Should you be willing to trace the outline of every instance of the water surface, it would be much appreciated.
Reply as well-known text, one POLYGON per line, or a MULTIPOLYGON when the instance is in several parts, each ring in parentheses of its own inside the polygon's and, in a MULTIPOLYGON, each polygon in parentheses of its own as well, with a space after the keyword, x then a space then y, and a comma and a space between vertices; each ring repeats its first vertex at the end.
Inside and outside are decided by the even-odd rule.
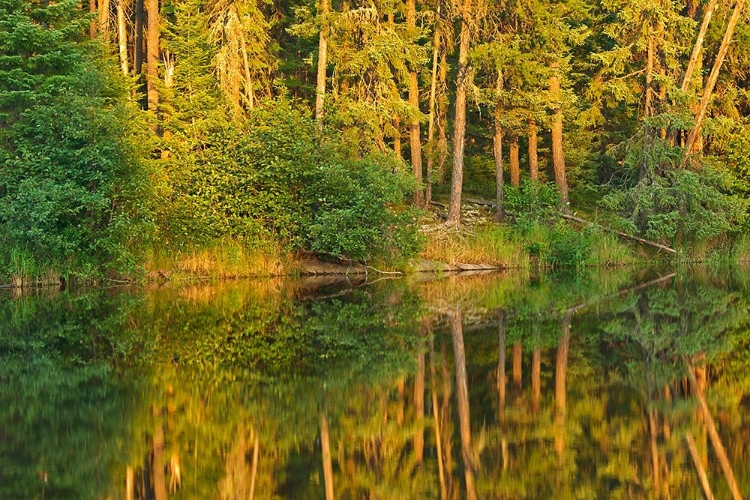
POLYGON ((57 293, 48 291, 0 294, 0 499, 261 499, 702 498, 707 486, 717 498, 731 498, 731 486, 750 496, 750 285, 743 273, 728 275, 701 270, 678 273, 620 270, 569 279, 503 275, 397 280, 324 286, 292 281, 261 281, 147 289, 114 289, 57 293))

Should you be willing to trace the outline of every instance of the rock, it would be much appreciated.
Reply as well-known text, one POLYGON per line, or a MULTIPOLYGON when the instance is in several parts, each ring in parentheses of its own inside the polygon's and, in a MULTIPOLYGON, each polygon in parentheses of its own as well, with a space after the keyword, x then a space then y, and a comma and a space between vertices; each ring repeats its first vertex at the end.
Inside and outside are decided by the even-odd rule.
POLYGON ((367 274, 367 269, 363 265, 354 263, 350 265, 330 263, 317 260, 305 260, 300 263, 299 271, 303 275, 336 275, 359 274, 367 274))

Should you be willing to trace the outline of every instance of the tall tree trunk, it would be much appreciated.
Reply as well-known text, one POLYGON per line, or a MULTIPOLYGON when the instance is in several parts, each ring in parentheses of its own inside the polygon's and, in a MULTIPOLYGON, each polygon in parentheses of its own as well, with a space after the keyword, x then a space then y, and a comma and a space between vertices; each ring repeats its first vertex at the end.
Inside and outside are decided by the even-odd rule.
POLYGON ((440 55, 439 74, 439 83, 443 89, 441 93, 441 97, 438 101, 438 175, 438 183, 441 187, 445 182, 446 165, 448 158, 448 139, 447 135, 448 121, 448 106, 447 99, 444 88, 446 87, 448 67, 447 58, 447 49, 443 48, 440 55))
POLYGON ((550 77, 550 92, 553 105, 553 122, 551 131, 553 166, 556 184, 557 184, 564 210, 568 210, 568 188, 563 148, 563 123, 562 100, 559 75, 560 67, 558 62, 553 62, 550 66, 552 71, 550 77))
POLYGON ((681 88, 683 92, 687 91, 691 81, 693 73, 701 56, 702 46, 713 14, 718 0, 710 0, 710 1, 704 12, 702 23, 699 32, 692 50, 690 58, 682 81, 681 88))
POLYGON ((512 186, 516 187, 520 185, 520 170, 519 147, 519 139, 516 134, 512 134, 509 147, 509 159, 510 181, 512 186))
POLYGON ((648 39, 647 46, 646 84, 645 95, 644 116, 647 118, 653 115, 653 83, 654 61, 654 36, 650 35, 648 39))
MULTIPOLYGON (((421 142, 420 123, 418 114, 415 114, 410 120, 409 128, 410 134, 410 149, 413 174, 419 187, 414 193, 413 202, 416 206, 424 206, 424 199, 422 185, 422 157, 421 142)), ((417 68, 412 67, 410 71, 409 86, 409 102, 411 107, 418 112, 419 110, 419 89, 417 68)), ((406 20, 407 30, 410 39, 416 40, 416 0, 407 0, 406 5, 406 20)))
POLYGON ((448 212, 448 218, 446 224, 457 228, 460 223, 463 176, 466 124, 466 97, 469 75, 470 26, 472 14, 472 0, 463 0, 463 5, 461 9, 461 28, 459 40, 459 52, 457 70, 457 82, 455 102, 454 136, 453 147, 453 164, 450 202, 448 212))
POLYGON ((245 95, 247 102, 248 109, 254 109, 254 95, 253 82, 249 65, 249 61, 245 38, 243 30, 240 30, 240 48, 242 53, 245 82, 245 95))
POLYGON ((471 500, 477 500, 477 494, 475 479, 476 468, 473 456, 473 450, 471 442, 470 411, 464 342, 463 336, 462 313, 460 309, 451 312, 449 317, 454 350, 454 358, 456 374, 458 412, 459 418, 459 426, 462 448, 466 486, 466 499, 471 500))
POLYGON ((440 0, 437 7, 433 38, 431 81, 429 105, 428 138, 428 150, 426 170, 426 183, 425 206, 429 207, 432 201, 432 192, 433 172, 435 157, 435 129, 436 107, 437 88, 438 58, 440 46, 440 33, 439 29, 440 25, 441 5, 440 0))
MULTIPOLYGON (((148 28, 147 31, 147 89, 148 109, 156 114, 158 110, 159 100, 159 92, 157 87, 158 75, 158 67, 160 54, 159 43, 159 32, 160 28, 159 15, 159 0, 146 0, 146 8, 148 28)), ((154 125, 156 127, 159 121, 156 121, 154 125)))
POLYGON ((127 42, 127 30, 125 6, 125 0, 117 0, 117 15, 118 37, 118 47, 121 70, 122 74, 127 77, 129 73, 128 63, 127 42))
POLYGON ((324 114, 324 101, 326 90, 327 56, 327 26, 329 10, 329 0, 321 0, 320 14, 321 20, 321 26, 319 36, 317 71, 316 93, 315 114, 316 121, 318 122, 318 126, 322 131, 322 122, 324 114))
POLYGON ((688 136, 682 163, 682 167, 686 166, 690 154, 697 138, 701 133, 704 119, 725 57, 744 4, 744 0, 737 0, 734 10, 730 18, 715 61, 705 86, 698 111, 695 118, 695 123, 688 136))
POLYGON ((394 115, 392 123, 395 133, 393 139, 393 149, 396 155, 400 158, 402 158, 401 126, 400 116, 394 115))
POLYGON ((103 36, 107 39, 109 34, 110 14, 110 0, 100 0, 99 7, 98 17, 99 23, 99 28, 103 36))
MULTIPOLYGON (((503 132, 501 124, 502 110, 498 100, 495 105, 494 115, 493 151, 495 166, 496 190, 496 220, 501 223, 504 219, 504 175, 502 151, 502 146, 503 132)), ((500 73, 497 80, 497 86, 498 94, 502 87, 502 74, 500 73)))
POLYGON ((334 500, 334 488, 333 479, 332 458, 330 446, 330 440, 328 423, 325 413, 321 413, 320 417, 322 457, 323 464, 325 496, 326 500, 334 500))
POLYGON ((93 40, 97 35, 97 22, 93 15, 98 13, 97 12, 96 0, 89 0, 89 14, 92 16, 89 25, 89 38, 93 40))
POLYGON ((134 40, 134 62, 133 60, 134 71, 136 75, 140 75, 142 73, 142 69, 144 56, 144 37, 145 11, 144 0, 135 0, 135 9, 134 40))
POLYGON ((539 178, 538 165, 538 131, 535 120, 534 118, 530 118, 528 124, 528 146, 529 164, 530 178, 532 182, 537 182, 539 178))

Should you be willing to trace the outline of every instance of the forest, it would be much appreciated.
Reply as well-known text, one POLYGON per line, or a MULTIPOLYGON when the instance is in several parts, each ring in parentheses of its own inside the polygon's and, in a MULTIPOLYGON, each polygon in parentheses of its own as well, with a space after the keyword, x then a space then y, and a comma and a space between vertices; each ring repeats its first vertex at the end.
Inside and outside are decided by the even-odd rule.
POLYGON ((157 0, 0 0, 0 277, 7 282, 135 278, 174 271, 229 276, 286 273, 301 256, 314 255, 404 269, 417 259, 489 263, 507 267, 537 264, 546 268, 610 265, 662 255, 599 230, 601 226, 672 249, 683 260, 740 259, 750 240, 745 239, 750 191, 750 148, 748 70, 750 66, 750 21, 742 0, 560 0, 545 2, 538 0, 157 0), (479 201, 482 221, 467 221, 467 203, 479 201))

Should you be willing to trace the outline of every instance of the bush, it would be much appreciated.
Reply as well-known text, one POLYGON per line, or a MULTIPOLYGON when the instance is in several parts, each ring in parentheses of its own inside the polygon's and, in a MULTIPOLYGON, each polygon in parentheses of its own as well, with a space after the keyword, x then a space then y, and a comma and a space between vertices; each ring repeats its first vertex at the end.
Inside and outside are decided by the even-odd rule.
POLYGON ((170 216, 165 222, 170 242, 177 245, 206 243, 213 239, 230 236, 250 244, 262 233, 282 240, 290 250, 311 250, 339 255, 356 260, 367 260, 376 256, 410 256, 418 251, 417 212, 404 204, 405 197, 416 187, 404 163, 390 156, 371 154, 361 159, 347 151, 335 134, 320 135, 312 118, 280 99, 257 108, 245 125, 227 125, 210 136, 197 153, 190 151, 175 157, 170 168, 173 181, 170 216))
POLYGON ((129 91, 116 73, 107 70, 97 43, 83 40, 88 21, 82 17, 75 1, 48 5, 27 0, 11 0, 0 3, 0 93, 0 243, 1 274, 18 273, 18 254, 27 262, 33 259, 37 273, 53 267, 63 274, 77 273, 88 277, 108 272, 132 270, 136 254, 150 230, 150 212, 145 201, 148 196, 148 174, 138 145, 148 142, 137 131, 138 121, 128 99, 129 91))

